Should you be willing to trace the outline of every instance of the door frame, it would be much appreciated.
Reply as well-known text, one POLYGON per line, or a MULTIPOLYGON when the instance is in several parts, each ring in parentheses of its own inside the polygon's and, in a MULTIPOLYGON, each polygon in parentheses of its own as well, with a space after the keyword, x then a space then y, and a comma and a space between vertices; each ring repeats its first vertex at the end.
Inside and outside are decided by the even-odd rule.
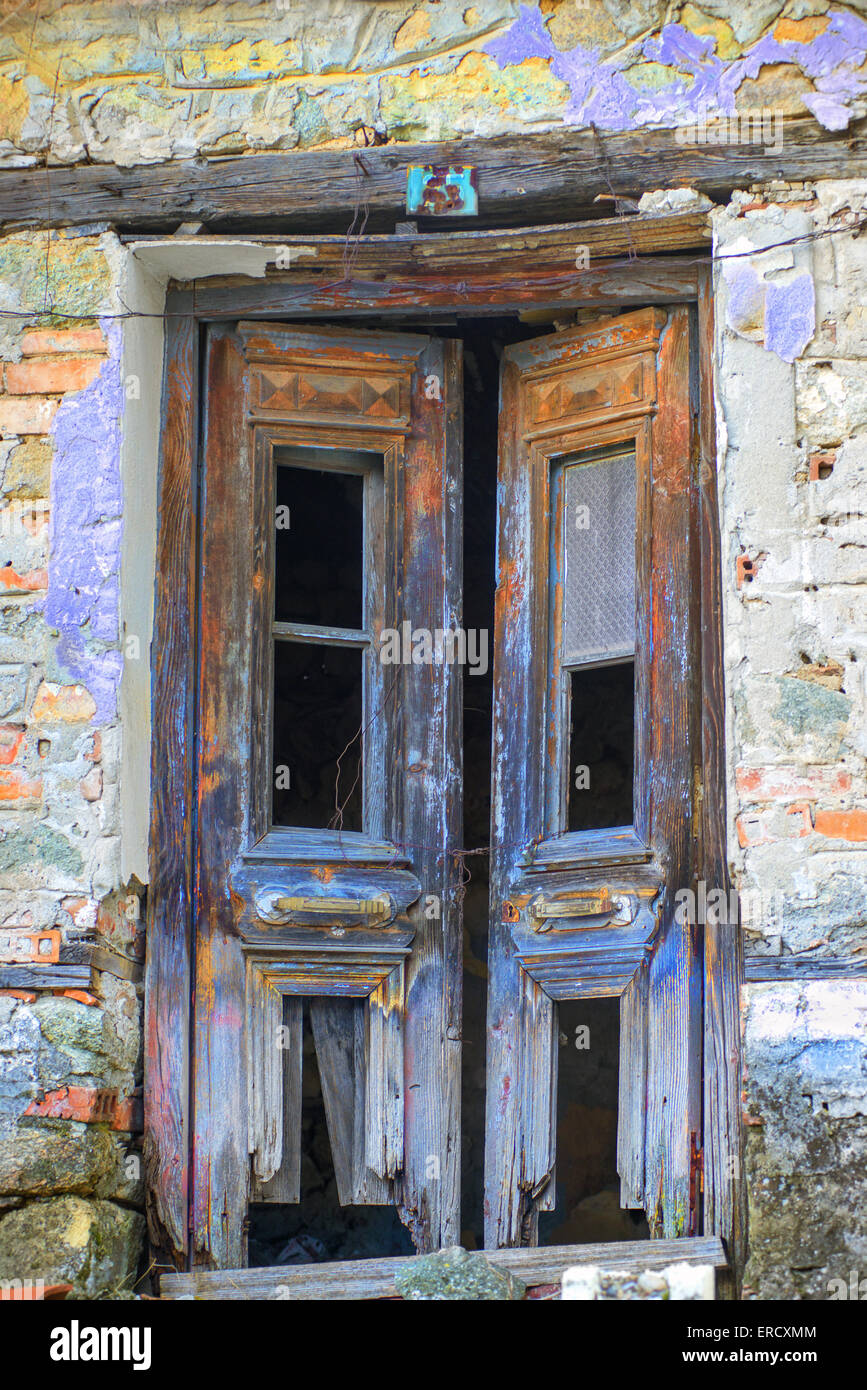
MULTIPOLYGON (((621 257, 576 270, 580 226, 565 252, 563 228, 530 228, 537 254, 532 272, 514 252, 515 232, 491 236, 483 261, 460 262, 446 272, 434 257, 429 267, 405 266, 406 237, 361 238, 358 244, 397 243, 401 273, 363 279, 346 270, 332 280, 308 271, 282 272, 255 283, 240 278, 199 282, 167 293, 157 524, 155 617, 152 649, 151 816, 145 1007, 145 1162, 149 1232, 156 1262, 163 1268, 190 1268, 190 1187, 193 936, 195 701, 195 634, 198 608, 199 473, 201 466, 203 328, 207 323, 255 318, 300 320, 327 315, 328 320, 456 312, 475 316, 544 307, 620 311, 646 303, 689 305, 696 347, 690 366, 698 445, 696 498, 699 551, 701 742, 700 795, 696 876, 729 892, 726 834, 720 544, 713 392, 714 340, 710 256, 621 257)), ((723 1237, 734 1269, 741 1264, 745 1235, 741 1151, 739 990, 743 967, 739 925, 728 921, 704 932, 703 1027, 703 1140, 695 1171, 696 1194, 703 1192, 703 1231, 723 1237)), ((659 250, 666 246, 665 218, 657 218, 659 250)), ((465 235, 469 248, 479 233, 448 234, 452 245, 465 235)))

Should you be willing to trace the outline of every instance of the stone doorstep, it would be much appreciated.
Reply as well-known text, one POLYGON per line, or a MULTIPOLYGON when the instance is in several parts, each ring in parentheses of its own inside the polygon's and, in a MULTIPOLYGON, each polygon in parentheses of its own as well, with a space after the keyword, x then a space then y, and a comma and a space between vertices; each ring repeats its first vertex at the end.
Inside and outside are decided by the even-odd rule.
POLYGON ((675 1301, 715 1301, 715 1275, 712 1265, 691 1265, 687 1263, 675 1263, 658 1270, 647 1270, 637 1273, 633 1270, 606 1270, 594 1265, 573 1266, 563 1273, 561 1298, 565 1301, 588 1301, 601 1300, 624 1301, 664 1300, 675 1301))
POLYGON ((613 1277, 635 1284, 643 1277, 648 1288, 635 1296, 658 1300, 666 1295, 655 1279, 662 1273, 669 1298, 685 1296, 675 1291, 689 1286, 689 1274, 679 1274, 686 1267, 706 1271, 696 1284, 707 1297, 713 1298, 714 1271, 729 1268, 724 1247, 717 1235, 581 1245, 491 1249, 469 1252, 458 1246, 423 1256, 395 1256, 294 1266, 161 1273, 159 1297, 169 1300, 281 1300, 376 1301, 401 1297, 416 1300, 436 1298, 557 1299, 566 1272, 594 1270, 602 1283, 613 1277), (474 1288, 470 1294, 463 1291, 466 1275, 474 1288))

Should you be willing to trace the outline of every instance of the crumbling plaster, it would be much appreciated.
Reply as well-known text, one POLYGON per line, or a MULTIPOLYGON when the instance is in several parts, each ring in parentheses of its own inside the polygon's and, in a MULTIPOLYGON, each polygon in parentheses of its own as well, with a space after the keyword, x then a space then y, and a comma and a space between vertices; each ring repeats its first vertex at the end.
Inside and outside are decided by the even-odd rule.
POLYGON ((867 864, 860 827, 867 791, 865 776, 867 669, 867 523, 862 492, 867 453, 867 339, 859 309, 867 267, 858 228, 867 211, 867 185, 829 181, 817 185, 740 194, 713 215, 717 298, 717 417, 722 506, 729 787, 729 840, 736 883, 763 895, 746 927, 748 948, 760 953, 803 952, 844 956, 863 949, 867 912, 867 864), (744 558, 753 565, 741 583, 738 577, 744 558), (781 322, 775 312, 781 300, 789 306, 781 322))
POLYGON ((827 128, 842 129, 867 110, 867 28, 863 3, 837 4, 813 0, 705 0, 701 5, 662 0, 548 0, 522 5, 519 0, 425 0, 326 0, 313 6, 305 0, 224 0, 196 7, 186 1, 41 0, 36 43, 28 5, 9 16, 0 33, 0 165, 19 167, 40 163, 108 162, 123 165, 268 150, 335 148, 369 140, 394 142, 594 125, 601 131, 682 124, 707 112, 768 108, 814 117, 827 128))

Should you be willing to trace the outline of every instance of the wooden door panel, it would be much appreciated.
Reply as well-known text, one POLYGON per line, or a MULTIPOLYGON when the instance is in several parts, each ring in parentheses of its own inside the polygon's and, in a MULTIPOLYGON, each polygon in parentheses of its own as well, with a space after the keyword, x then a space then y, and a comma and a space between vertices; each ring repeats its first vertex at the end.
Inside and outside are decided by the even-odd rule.
MULTIPOLYGON (((613 996, 621 998, 621 1055, 618 1156, 624 1201, 645 1207, 653 1234, 682 1235, 697 1229, 692 1156, 700 1141, 700 955, 690 928, 675 920, 674 893, 691 883, 696 631, 690 574, 694 541, 687 311, 649 309, 512 346, 504 352, 499 460, 500 503, 494 645, 494 744, 489 978, 486 1203, 488 1246, 535 1243, 539 1211, 552 1208, 555 1196, 556 1000, 613 996), (606 665, 634 663, 632 825, 569 830, 564 775, 570 756, 571 681, 582 660, 566 657, 564 595, 567 591, 566 480, 569 471, 611 463, 622 456, 635 460, 635 633, 631 656, 618 640, 606 665)), ((606 592, 604 565, 577 598, 588 614, 606 592)))
POLYGON ((459 626, 461 597, 460 498, 461 366, 459 346, 419 336, 285 325, 242 324, 209 331, 201 530, 194 1127, 194 1248, 196 1261, 226 1268, 245 1264, 247 1202, 299 1200, 302 1007, 310 1012, 341 1202, 395 1204, 421 1249, 452 1243, 458 1233, 460 966, 459 897, 453 847, 460 843, 460 671, 447 664, 386 666, 381 658, 383 635, 404 623, 433 630, 459 626), (357 768, 361 827, 343 829, 338 759, 334 817, 322 825, 273 824, 272 795, 276 750, 271 748, 273 681, 278 643, 305 650, 358 652, 363 715, 351 742, 364 749, 357 768), (359 477, 363 496, 362 617, 357 630, 275 619, 275 512, 277 468, 285 463, 323 475, 335 471, 359 477))

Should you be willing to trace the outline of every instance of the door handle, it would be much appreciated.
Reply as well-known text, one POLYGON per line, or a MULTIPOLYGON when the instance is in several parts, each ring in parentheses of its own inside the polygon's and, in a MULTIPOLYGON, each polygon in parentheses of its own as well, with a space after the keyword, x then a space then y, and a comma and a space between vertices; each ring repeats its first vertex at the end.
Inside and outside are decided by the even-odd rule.
POLYGON ((261 920, 277 923, 284 923, 295 914, 309 914, 326 919, 346 917, 361 917, 371 922, 388 921, 395 915, 395 905, 389 893, 384 893, 369 899, 356 898, 313 896, 285 896, 277 889, 266 889, 256 895, 255 904, 257 913, 261 920))
POLYGON ((345 913, 354 915, 377 916, 387 913, 390 907, 389 899, 383 897, 367 899, 303 897, 275 897, 272 906, 278 911, 287 913, 298 912, 315 913, 330 915, 345 913))
POLYGON ((629 896, 625 894, 613 894, 605 887, 597 891, 570 898, 550 899, 541 896, 533 900, 527 907, 535 930, 544 931, 548 929, 547 925, 551 920, 607 916, 613 921, 622 924, 630 922, 634 915, 634 908, 629 896))

